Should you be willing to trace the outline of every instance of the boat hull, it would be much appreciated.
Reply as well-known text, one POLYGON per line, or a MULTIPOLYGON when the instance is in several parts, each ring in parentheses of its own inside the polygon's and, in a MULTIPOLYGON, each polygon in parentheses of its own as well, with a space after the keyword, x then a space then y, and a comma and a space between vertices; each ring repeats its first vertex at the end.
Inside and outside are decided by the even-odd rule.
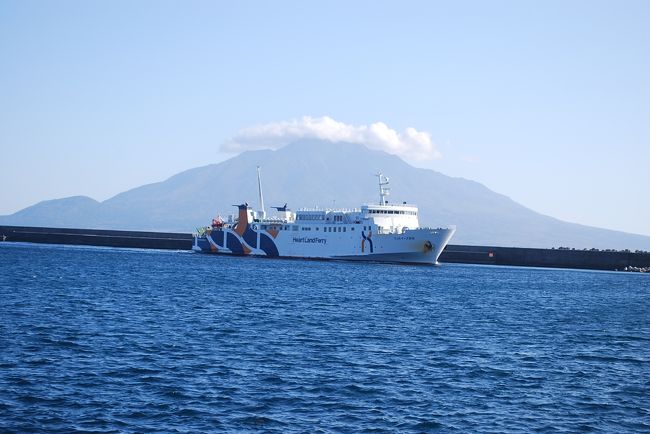
POLYGON ((454 233, 454 228, 419 229, 407 230, 399 234, 374 234, 363 231, 361 226, 350 228, 345 232, 324 233, 318 231, 307 233, 290 230, 284 231, 273 231, 257 230, 256 225, 252 225, 245 231, 239 231, 229 228, 212 229, 194 237, 193 249, 198 252, 223 254, 289 258, 322 259, 400 263, 436 264, 440 255, 454 233))

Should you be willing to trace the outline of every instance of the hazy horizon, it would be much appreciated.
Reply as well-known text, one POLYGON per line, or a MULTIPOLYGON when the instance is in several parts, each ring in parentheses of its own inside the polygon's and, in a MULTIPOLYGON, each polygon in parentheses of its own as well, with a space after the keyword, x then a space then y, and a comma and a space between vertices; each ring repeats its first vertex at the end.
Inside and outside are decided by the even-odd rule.
POLYGON ((311 137, 346 140, 396 154, 412 165, 479 182, 537 212, 570 222, 650 236, 650 203, 647 199, 650 182, 650 61, 649 2, 547 2, 543 4, 491 2, 377 4, 373 2, 313 4, 222 4, 195 2, 181 6, 172 2, 38 3, 8 1, 0 4, 0 49, 3 54, 0 93, 2 168, 0 172, 0 215, 7 215, 43 200, 82 195, 101 201, 140 185, 161 181, 181 171, 222 161, 246 149, 276 148, 291 139, 311 137))

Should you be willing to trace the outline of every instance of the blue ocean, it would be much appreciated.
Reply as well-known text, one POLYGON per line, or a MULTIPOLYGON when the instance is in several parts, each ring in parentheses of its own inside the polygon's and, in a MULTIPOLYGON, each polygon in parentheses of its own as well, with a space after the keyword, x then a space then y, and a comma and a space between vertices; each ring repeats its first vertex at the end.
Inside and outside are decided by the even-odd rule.
POLYGON ((641 274, 444 264, 438 267, 227 257, 178 252, 0 243, 0 431, 5 432, 415 432, 646 432, 650 431, 650 276, 641 274))

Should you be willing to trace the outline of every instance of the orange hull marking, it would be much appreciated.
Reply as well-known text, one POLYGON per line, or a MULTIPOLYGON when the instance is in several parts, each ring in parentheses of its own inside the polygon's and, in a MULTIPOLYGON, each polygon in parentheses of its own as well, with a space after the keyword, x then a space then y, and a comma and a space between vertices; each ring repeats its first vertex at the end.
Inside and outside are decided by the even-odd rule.
POLYGON ((242 225, 239 223, 238 223, 234 230, 239 236, 243 236, 244 233, 247 225, 242 225))
POLYGON ((234 230, 238 235, 243 236, 243 235, 247 228, 249 223, 248 220, 248 214, 247 209, 243 208, 245 209, 239 209, 239 219, 237 224, 234 230))
POLYGON ((268 229, 267 232, 275 239, 279 233, 280 232, 276 229, 268 229))
POLYGON ((245 255, 246 255, 250 254, 251 250, 246 247, 246 246, 242 244, 242 247, 245 255))

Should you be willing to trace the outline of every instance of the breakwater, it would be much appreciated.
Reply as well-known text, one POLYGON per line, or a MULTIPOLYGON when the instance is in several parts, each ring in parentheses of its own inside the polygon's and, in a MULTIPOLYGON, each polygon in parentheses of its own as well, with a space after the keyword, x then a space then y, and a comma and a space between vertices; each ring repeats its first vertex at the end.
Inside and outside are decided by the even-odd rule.
MULTIPOLYGON (((568 249, 551 249, 458 245, 449 244, 443 252, 439 262, 497 265, 529 266, 536 267, 567 268, 605 270, 643 269, 650 266, 650 253, 640 253, 621 251, 578 250, 568 249)), ((0 226, 0 241, 41 243, 155 249, 190 250, 192 245, 192 235, 187 233, 174 233, 85 229, 8 226, 0 226)))
POLYGON ((640 253, 625 251, 610 251, 588 250, 527 248, 486 246, 448 245, 440 257, 440 262, 455 263, 463 263, 541 267, 587 269, 602 270, 623 270, 633 268, 646 268, 650 266, 650 253, 640 253))
POLYGON ((0 241, 80 245, 153 249, 190 250, 192 245, 192 235, 185 233, 176 233, 106 230, 62 228, 30 227, 14 226, 0 226, 0 241))

